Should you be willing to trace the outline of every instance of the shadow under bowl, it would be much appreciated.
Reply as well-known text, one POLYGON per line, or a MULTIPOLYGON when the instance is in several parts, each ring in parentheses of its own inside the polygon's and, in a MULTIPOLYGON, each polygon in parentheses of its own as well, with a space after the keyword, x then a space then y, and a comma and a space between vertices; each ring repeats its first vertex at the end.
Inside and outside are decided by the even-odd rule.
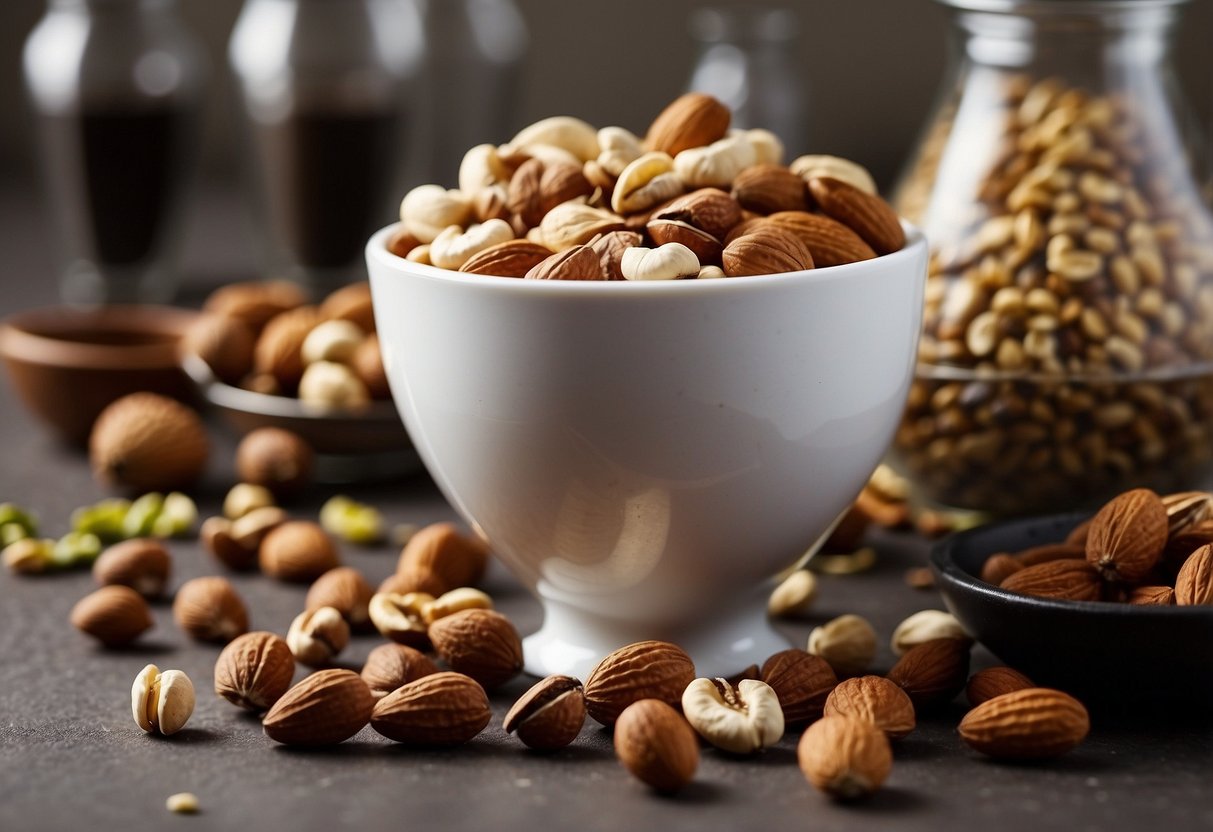
POLYGON ((196 402, 195 388, 178 363, 178 343, 197 313, 174 307, 148 305, 116 306, 89 309, 55 306, 15 313, 0 323, 0 351, 12 384, 27 408, 67 442, 80 445, 86 443, 95 418, 109 403, 130 393, 149 390, 187 402, 196 402))
POLYGON ((947 606, 966 629, 1002 661, 1026 674, 1036 683, 1069 691, 1086 701, 1109 705, 1210 702, 1213 698, 1213 606, 1137 606, 1120 603, 1055 600, 1011 593, 978 578, 984 559, 995 553, 1010 552, 1060 540, 1088 514, 1065 514, 995 523, 952 535, 934 546, 930 561, 947 606))

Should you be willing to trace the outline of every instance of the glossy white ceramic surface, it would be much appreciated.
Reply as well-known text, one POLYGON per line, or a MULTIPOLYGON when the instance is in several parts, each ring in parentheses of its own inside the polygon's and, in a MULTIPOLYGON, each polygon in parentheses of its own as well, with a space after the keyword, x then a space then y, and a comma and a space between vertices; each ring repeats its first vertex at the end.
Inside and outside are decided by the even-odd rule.
POLYGON ((394 398, 425 465, 458 512, 486 535, 501 558, 544 602, 548 622, 526 644, 528 671, 584 674, 606 651, 637 638, 672 638, 690 649, 701 674, 728 675, 769 655, 777 637, 757 612, 770 578, 798 561, 852 500, 884 452, 901 413, 915 357, 927 256, 925 240, 912 228, 904 250, 875 260, 814 271, 734 279, 653 283, 546 282, 456 274, 402 260, 385 249, 390 226, 369 240, 367 255, 379 336, 394 398))

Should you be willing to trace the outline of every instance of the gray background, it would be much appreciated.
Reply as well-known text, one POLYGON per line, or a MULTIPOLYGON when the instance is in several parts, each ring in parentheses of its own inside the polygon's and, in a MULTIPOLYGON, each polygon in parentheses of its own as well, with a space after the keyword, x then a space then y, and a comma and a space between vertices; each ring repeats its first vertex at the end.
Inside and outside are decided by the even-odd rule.
MULTIPOLYGON (((887 184, 908 152, 938 85, 946 59, 947 11, 929 0, 789 0, 801 17, 798 64, 812 94, 810 135, 805 148, 788 148, 795 153, 811 150, 849 155, 865 163, 887 184)), ((557 112, 579 115, 597 124, 618 123, 641 131, 662 105, 685 87, 696 52, 686 24, 691 11, 705 3, 694 0, 516 0, 532 33, 518 121, 520 125, 557 112)), ((3 0, 0 4, 0 169, 7 184, 30 174, 32 154, 20 77, 20 44, 45 9, 41 0, 3 0)), ((232 87, 226 73, 225 44, 241 4, 239 0, 177 0, 188 24, 204 40, 215 69, 208 108, 204 146, 208 172, 221 180, 232 176, 234 143, 232 87)), ((1213 36, 1213 1, 1194 0, 1180 35, 1179 60, 1182 82, 1206 126, 1213 120, 1213 69, 1208 52, 1213 36)))

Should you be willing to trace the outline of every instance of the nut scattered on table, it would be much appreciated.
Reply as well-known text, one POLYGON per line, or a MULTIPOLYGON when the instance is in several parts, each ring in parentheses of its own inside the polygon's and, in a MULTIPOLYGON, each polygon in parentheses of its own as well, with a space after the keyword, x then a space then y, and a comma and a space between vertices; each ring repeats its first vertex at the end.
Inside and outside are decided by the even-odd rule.
POLYGON ((892 754, 889 742, 884 732, 868 721, 846 716, 828 715, 809 726, 798 743, 797 752, 799 765, 807 780, 816 788, 839 800, 854 800, 871 794, 878 790, 890 773, 892 766, 892 754))
POLYGON ((582 683, 574 677, 554 675, 539 681, 517 700, 506 715, 502 728, 508 733, 514 733, 523 744, 535 750, 550 751, 565 747, 574 741, 580 732, 586 717, 586 708, 582 683))
POLYGON ((378 645, 371 650, 361 671, 361 676, 376 698, 380 698, 413 681, 438 672, 438 668, 430 658, 417 649, 401 644, 390 643, 378 645))
POLYGON ((916 645, 941 638, 961 640, 967 644, 971 643, 972 639, 957 619, 949 613, 939 610, 928 609, 913 614, 898 624, 894 631, 891 641, 891 646, 895 655, 901 656, 916 645))
POLYGON ((697 769, 699 760, 698 738, 689 724, 672 706, 661 700, 644 698, 634 701, 623 709, 614 725, 615 752, 619 760, 632 775, 657 791, 669 793, 679 790, 692 780, 697 769))
POLYGON ((160 596, 164 591, 171 568, 171 557, 163 545, 157 540, 142 538, 118 543, 103 551, 93 566, 93 578, 101 585, 121 585, 130 587, 145 597, 152 598, 160 596))
POLYGON ((994 697, 973 708, 963 719, 958 729, 961 737, 969 746, 986 755, 1000 759, 1024 760, 1043 759, 1060 756, 1081 743, 1088 733, 1090 725, 1086 709, 1080 702, 1063 692, 1044 688, 1029 688, 994 697))
POLYGON ((770 656, 761 667, 760 678, 773 689, 777 696, 787 726, 797 726, 820 718, 827 698, 839 681, 833 669, 825 659, 798 649, 788 649, 770 656))
POLYGON ((287 633, 287 644, 296 661, 313 668, 328 666, 348 646, 351 629, 339 610, 329 606, 321 606, 307 609, 293 620, 287 633))
POLYGON ((112 403, 101 412, 93 427, 89 443, 90 459, 94 474, 104 484, 140 491, 168 490, 192 484, 204 472, 209 454, 209 440, 199 415, 181 403, 157 394, 143 392, 128 395, 112 403))
POLYGON ((587 677, 584 687, 587 710, 590 716, 605 726, 612 726, 627 706, 642 699, 656 699, 671 705, 680 705, 682 693, 696 677, 692 660, 682 649, 668 642, 650 640, 635 643, 622 647, 603 658, 587 677))
POLYGON ((809 635, 807 649, 809 653, 820 656, 826 660, 839 676, 855 675, 863 672, 870 666, 876 655, 877 641, 875 630, 867 620, 855 614, 846 614, 815 628, 809 635))
POLYGON ((970 640, 945 637, 916 644, 906 651, 888 673, 886 677, 907 693, 917 711, 951 701, 966 684, 968 677, 970 654, 970 640))
POLYGON ((305 600, 305 608, 331 607, 336 609, 354 631, 370 631, 373 627, 369 613, 369 603, 374 594, 374 590, 359 571, 351 567, 339 567, 329 570, 316 579, 310 587, 305 600))
MULTIPOLYGON (((469 608, 435 619, 428 627, 428 636, 439 656, 452 670, 467 675, 487 689, 495 688, 521 672, 523 663, 522 643, 517 631, 507 617, 491 609, 469 608)), ((427 607, 423 606, 422 612, 423 618, 427 607)))
POLYGON ((263 631, 253 631, 237 637, 227 644, 221 652, 216 662, 213 675, 216 694, 237 706, 256 713, 262 713, 274 705, 289 688, 295 671, 295 662, 287 643, 275 634, 263 631))
POLYGON ((311 482, 314 454, 310 445, 296 433, 282 428, 262 427, 249 432, 237 446, 235 461, 236 472, 242 482, 262 486, 281 498, 295 494, 311 482))
POLYGON ((491 610, 493 606, 492 598, 482 591, 472 587, 462 587, 445 593, 426 604, 422 607, 422 617, 427 624, 432 624, 437 620, 465 610, 476 609, 491 610))
POLYGON ((771 687, 762 681, 749 679, 741 680, 735 687, 723 679, 698 678, 684 689, 681 700, 683 714, 694 730, 714 747, 737 754, 750 754, 774 745, 784 735, 784 717, 777 695, 771 687))
POLYGON ((468 742, 483 730, 491 720, 492 714, 484 689, 470 677, 456 672, 444 671, 424 676, 397 689, 376 701, 370 721, 374 730, 391 740, 407 745, 422 746, 452 746, 468 742))
POLYGON ((916 717, 913 703, 905 691, 891 680, 876 676, 865 676, 842 680, 827 697, 823 710, 824 716, 838 715, 852 717, 869 722, 884 731, 890 739, 900 739, 912 732, 916 724, 916 717))
POLYGON ((266 486, 249 483, 238 483, 229 490, 225 497, 223 504, 223 516, 231 521, 235 521, 257 509, 276 505, 273 493, 266 486))
POLYGON ((376 629, 384 636, 394 642, 427 651, 432 647, 428 633, 428 627, 422 611, 434 600, 433 596, 420 592, 396 593, 379 591, 371 599, 368 606, 368 614, 376 629))
POLYGON ((1029 688, 1037 687, 1027 676, 1008 666, 994 666, 975 673, 968 681, 966 688, 966 697, 970 705, 974 707, 1001 695, 1029 688))
POLYGON ((331 569, 340 566, 340 558, 337 548, 328 534, 317 523, 301 520, 291 520, 275 526, 262 539, 258 552, 258 560, 262 572, 271 577, 288 582, 304 583, 313 581, 331 569))
POLYGON ((132 710, 135 721, 145 732, 167 736, 182 730, 192 714, 195 706, 195 692, 191 681, 185 673, 179 670, 167 670, 162 672, 153 664, 148 664, 135 678, 131 692, 132 710))
POLYGON ((375 700, 366 684, 357 673, 343 669, 325 669, 312 674, 287 691, 270 709, 263 719, 263 728, 269 738, 284 745, 315 746, 334 745, 349 739, 369 723, 375 700))
POLYGON ((201 641, 226 643, 248 631, 249 622, 247 607, 228 579, 216 576, 208 576, 189 580, 178 589, 173 604, 173 616, 179 627, 192 638, 201 641))
POLYGON ((73 626, 96 639, 107 647, 121 647, 130 644, 154 624, 148 604, 140 594, 127 586, 104 586, 74 604, 70 614, 70 620, 73 626))
POLYGON ((768 614, 774 617, 793 617, 802 616, 808 613, 817 595, 817 581, 812 572, 806 569, 798 569, 782 581, 770 595, 768 603, 768 614))
POLYGON ((457 588, 476 586, 482 578, 488 565, 489 550, 486 544, 477 537, 463 534, 452 523, 436 523, 417 530, 403 548, 398 562, 397 573, 406 578, 432 576, 440 588, 438 595, 457 588))

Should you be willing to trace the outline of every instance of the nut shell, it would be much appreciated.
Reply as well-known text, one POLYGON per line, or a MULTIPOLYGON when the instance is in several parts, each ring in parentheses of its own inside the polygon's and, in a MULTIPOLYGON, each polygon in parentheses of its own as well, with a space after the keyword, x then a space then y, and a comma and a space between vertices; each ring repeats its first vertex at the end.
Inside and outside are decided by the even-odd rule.
POLYGON ((888 739, 883 732, 866 721, 845 716, 827 716, 808 727, 797 746, 798 763, 804 776, 816 788, 840 800, 853 800, 873 793, 883 784, 892 768, 892 754, 888 739))
POLYGON ((585 721, 586 709, 583 688, 579 680, 568 676, 552 675, 535 684, 515 702, 504 719, 503 728, 507 733, 515 733, 520 741, 534 750, 550 751, 565 747, 576 739, 585 721))
POLYGON ((209 454, 209 441, 203 424, 197 413, 176 401, 156 394, 143 392, 122 397, 105 408, 94 423, 89 444, 92 469, 97 479, 103 483, 142 492, 171 490, 188 486, 202 476, 209 454))
POLYGON ((788 649, 773 655, 762 665, 760 678, 774 689, 783 712, 786 724, 792 726, 809 722, 820 718, 827 698, 838 682, 835 672, 826 660, 799 649, 788 649))
POLYGON ((258 332, 273 318, 281 313, 303 305, 307 300, 305 293, 297 284, 289 281, 274 281, 270 282, 245 282, 226 285, 212 293, 203 306, 205 312, 240 320, 254 332, 258 332))
POLYGON ((972 709, 963 719, 958 729, 961 737, 969 746, 986 755, 1001 759, 1044 759, 1059 756, 1080 744, 1089 731, 1089 716, 1084 706, 1074 698, 1060 691, 1043 688, 1029 688, 993 698, 972 709))
POLYGON ((315 580, 326 572, 339 566, 340 562, 338 551, 330 536, 317 524, 310 521, 295 520, 282 523, 270 531, 261 542, 259 553, 260 568, 265 574, 280 580, 290 582, 306 582, 315 580))
POLYGON ((767 219, 773 225, 796 235, 808 248, 816 267, 820 268, 873 259, 877 256, 876 252, 857 234, 847 226, 826 216, 802 211, 782 211, 771 214, 767 219))
POLYGON ((148 605, 141 595, 129 587, 114 585, 103 587, 84 597, 73 606, 70 615, 70 622, 78 629, 96 639, 107 647, 119 647, 129 644, 154 625, 148 605))
POLYGON ((843 680, 829 695, 823 709, 823 716, 841 715, 861 719, 877 726, 891 739, 899 739, 909 734, 915 728, 916 720, 913 703, 905 691, 888 679, 876 676, 865 676, 843 680))
POLYGON ((379 645, 371 650, 361 672, 361 676, 376 697, 381 697, 404 685, 440 671, 431 659, 418 650, 405 645, 392 643, 379 645))
POLYGON ((655 699, 671 705, 679 704, 684 690, 696 677, 692 660, 682 649, 670 643, 661 641, 642 641, 625 646, 606 656, 587 677, 584 688, 587 710, 591 717, 608 727, 614 724, 623 710, 633 703, 645 699, 655 699))
POLYGON ((272 375, 282 391, 294 391, 298 385, 304 370, 302 347, 304 341, 313 328, 324 320, 319 310, 311 306, 301 306, 277 315, 266 324, 257 341, 254 351, 254 369, 256 373, 272 375))
POLYGON ((145 597, 156 597, 162 594, 171 570, 171 556, 160 541, 149 538, 139 538, 121 542, 109 547, 98 558, 93 567, 93 576, 99 585, 120 585, 132 588, 145 597))
POLYGON ((515 239, 496 244, 473 255, 459 268, 460 272, 483 275, 517 278, 523 277, 532 269, 551 256, 553 252, 541 245, 522 239, 515 239))
POLYGON ((620 761, 633 776, 660 792, 675 792, 693 779, 699 760, 698 739, 693 729, 676 710, 664 701, 653 699, 642 699, 634 702, 621 712, 615 725, 614 740, 616 755, 620 761))
POLYGON ((521 639, 509 619, 496 611, 485 609, 466 609, 438 619, 429 625, 428 635, 440 657, 452 670, 467 675, 487 689, 496 687, 518 674, 522 670, 523 658, 521 639))
POLYGON ((178 588, 173 604, 173 616, 179 627, 194 640, 225 643, 248 631, 249 622, 247 608, 230 582, 222 577, 210 576, 192 579, 178 588))
POLYGON ((381 735, 400 743, 419 746, 453 746, 469 741, 482 731, 491 720, 492 714, 484 689, 468 676, 454 672, 438 672, 409 683, 386 695, 374 707, 370 725, 381 735))
POLYGON ((217 660, 214 671, 214 688, 216 694, 237 706, 258 713, 264 712, 275 704, 289 688, 294 674, 295 662, 287 643, 275 634, 263 631, 255 631, 239 636, 224 647, 217 660))
POLYGON ((303 746, 321 746, 338 744, 359 732, 370 720, 375 700, 369 689, 360 677, 352 671, 343 669, 330 669, 319 671, 305 678, 282 696, 264 717, 263 724, 264 731, 269 738, 281 744, 303 746))

